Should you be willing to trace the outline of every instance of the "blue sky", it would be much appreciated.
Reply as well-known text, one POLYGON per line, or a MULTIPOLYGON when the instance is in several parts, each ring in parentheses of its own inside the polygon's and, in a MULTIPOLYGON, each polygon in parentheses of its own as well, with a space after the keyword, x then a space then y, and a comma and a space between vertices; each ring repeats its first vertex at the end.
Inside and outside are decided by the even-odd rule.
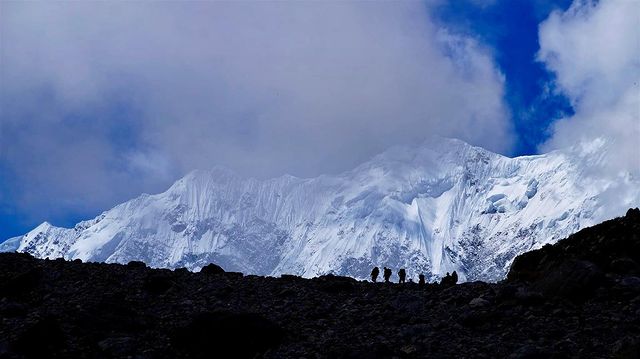
POLYGON ((567 10, 571 4, 571 0, 519 1, 498 1, 489 6, 470 0, 447 2, 437 10, 435 16, 444 23, 477 37, 492 48, 494 58, 506 80, 506 100, 512 113, 512 120, 516 129, 517 141, 513 150, 514 155, 534 154, 538 152, 537 146, 549 137, 548 127, 555 120, 572 114, 572 108, 568 99, 561 94, 547 94, 544 89, 552 82, 554 75, 545 68, 544 64, 536 60, 536 54, 539 50, 538 35, 538 25, 554 10, 567 10))
MULTIPOLYGON (((506 155, 527 155, 573 143, 575 133, 589 135, 578 126, 600 120, 586 116, 591 105, 620 112, 621 107, 600 90, 606 88, 611 98, 638 90, 621 76, 601 76, 605 82, 592 82, 600 70, 585 56, 579 58, 580 47, 567 51, 580 35, 598 39, 604 32, 599 26, 637 25, 637 19, 624 21, 633 1, 579 2, 572 7, 572 1, 458 0, 421 3, 362 2, 340 3, 247 2, 238 4, 215 2, 165 2, 152 7, 144 3, 86 3, 2 2, 0 14, 0 90, 0 241, 24 233, 45 220, 59 226, 70 226, 139 194, 160 192, 191 169, 223 164, 247 175, 262 177, 289 173, 305 177, 345 170, 396 143, 418 141, 432 133, 459 138, 506 155)), ((632 44, 639 31, 631 29, 629 39, 615 38, 622 44, 596 63, 608 66, 606 73, 639 74, 632 44)), ((632 110, 626 121, 637 121, 637 113, 632 110)))

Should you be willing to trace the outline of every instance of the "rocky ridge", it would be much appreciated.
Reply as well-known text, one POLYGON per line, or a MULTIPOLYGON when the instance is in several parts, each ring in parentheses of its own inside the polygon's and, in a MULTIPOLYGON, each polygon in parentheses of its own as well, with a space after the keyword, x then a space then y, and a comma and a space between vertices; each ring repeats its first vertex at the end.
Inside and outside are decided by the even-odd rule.
POLYGON ((558 243, 518 256, 506 280, 496 283, 471 282, 452 286, 372 283, 331 275, 308 279, 290 275, 274 278, 227 272, 215 265, 206 266, 199 274, 185 270, 151 269, 141 262, 132 262, 126 265, 37 259, 25 253, 0 253, 0 358, 44 357, 155 358, 203 358, 226 354, 234 357, 377 358, 455 357, 466 358, 539 358, 603 357, 638 358, 640 351, 640 210, 632 208, 626 215, 583 230, 558 243))

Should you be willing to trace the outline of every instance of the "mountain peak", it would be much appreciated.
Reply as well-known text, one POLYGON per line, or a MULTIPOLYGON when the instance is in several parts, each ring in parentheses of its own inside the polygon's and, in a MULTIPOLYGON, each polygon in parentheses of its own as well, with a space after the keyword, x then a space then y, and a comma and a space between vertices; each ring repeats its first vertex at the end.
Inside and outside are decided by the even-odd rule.
POLYGON ((30 232, 28 233, 37 233, 46 231, 53 227, 48 221, 44 221, 30 232))
POLYGON ((613 201, 606 178, 594 181, 588 175, 588 162, 567 152, 535 156, 508 158, 458 140, 433 136, 419 144, 396 146, 353 169, 339 175, 302 179, 287 175, 265 180, 244 177, 223 166, 191 172, 162 194, 142 196, 117 206, 92 220, 82 222, 72 229, 57 228, 45 223, 21 238, 19 250, 43 257, 79 258, 85 261, 126 262, 139 259, 154 267, 185 267, 195 271, 213 261, 228 270, 263 275, 295 274, 309 277, 330 273, 366 278, 373 266, 404 267, 410 276, 423 272, 431 281, 456 269, 462 279, 495 281, 503 278, 513 258, 520 253, 554 242, 584 227, 617 215, 640 200, 638 180, 630 177, 624 182, 609 181, 626 188, 624 201, 613 201))

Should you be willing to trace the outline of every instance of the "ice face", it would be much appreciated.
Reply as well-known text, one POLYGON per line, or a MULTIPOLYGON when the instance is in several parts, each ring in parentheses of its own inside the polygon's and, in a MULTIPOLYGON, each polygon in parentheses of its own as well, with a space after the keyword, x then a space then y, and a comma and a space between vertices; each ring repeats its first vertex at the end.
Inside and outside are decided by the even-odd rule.
POLYGON ((229 270, 262 275, 296 274, 309 277, 329 273, 365 278, 373 266, 406 269, 408 278, 416 278, 421 272, 432 280, 456 269, 462 280, 499 280, 505 275, 513 258, 520 253, 554 242, 584 227, 624 213, 627 208, 640 205, 640 186, 637 179, 628 176, 621 182, 616 178, 586 176, 589 160, 573 151, 557 151, 545 155, 507 158, 456 140, 434 138, 418 146, 397 146, 350 171, 338 175, 304 179, 288 176, 264 180, 244 178, 225 168, 193 172, 178 181, 164 193, 142 196, 119 205, 92 220, 81 222, 72 229, 58 228, 45 223, 2 247, 31 253, 37 256, 125 263, 132 260, 141 260, 153 267, 198 269, 212 261, 229 270), (611 202, 611 183, 626 187, 624 198, 611 202), (608 201, 601 201, 604 192, 608 201))

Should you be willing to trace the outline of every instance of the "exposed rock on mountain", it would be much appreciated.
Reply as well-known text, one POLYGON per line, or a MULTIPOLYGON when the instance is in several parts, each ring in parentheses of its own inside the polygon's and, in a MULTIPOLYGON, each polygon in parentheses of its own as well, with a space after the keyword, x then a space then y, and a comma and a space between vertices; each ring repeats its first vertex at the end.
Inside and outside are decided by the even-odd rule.
POLYGON ((72 229, 60 228, 44 223, 25 235, 3 245, 5 251, 19 250, 41 258, 62 258, 89 261, 126 263, 132 260, 142 261, 153 267, 198 269, 213 261, 226 270, 262 275, 295 274, 308 277, 331 273, 365 279, 374 265, 406 268, 410 277, 425 272, 427 279, 434 280, 455 269, 463 280, 495 281, 503 278, 516 255, 557 241, 582 228, 622 214, 627 208, 640 204, 640 180, 627 173, 604 173, 598 168, 607 144, 601 142, 543 155, 508 158, 456 140, 433 138, 421 145, 395 147, 350 171, 338 175, 304 179, 288 176, 265 180, 242 177, 224 168, 194 172, 179 180, 166 192, 154 195, 144 195, 115 207, 92 220, 79 223, 72 229))

